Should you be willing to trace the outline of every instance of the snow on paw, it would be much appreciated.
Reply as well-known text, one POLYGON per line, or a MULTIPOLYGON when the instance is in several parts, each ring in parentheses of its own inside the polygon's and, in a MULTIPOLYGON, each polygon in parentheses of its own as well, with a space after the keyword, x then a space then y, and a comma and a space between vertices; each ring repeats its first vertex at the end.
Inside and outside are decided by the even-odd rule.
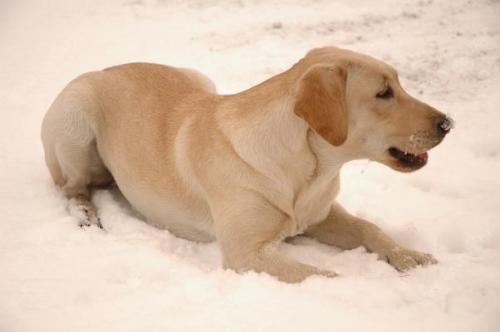
POLYGON ((90 227, 92 225, 90 221, 91 220, 85 219, 80 219, 78 222, 78 226, 81 228, 90 227))
POLYGON ((104 229, 102 224, 100 220, 100 218, 85 218, 79 220, 78 225, 80 228, 84 228, 89 227, 93 225, 97 226, 100 229, 104 229))
POLYGON ((95 208, 89 203, 83 202, 73 199, 69 201, 68 210, 69 213, 78 220, 78 226, 81 228, 85 228, 94 225, 101 229, 104 229, 99 217, 98 218, 95 208))

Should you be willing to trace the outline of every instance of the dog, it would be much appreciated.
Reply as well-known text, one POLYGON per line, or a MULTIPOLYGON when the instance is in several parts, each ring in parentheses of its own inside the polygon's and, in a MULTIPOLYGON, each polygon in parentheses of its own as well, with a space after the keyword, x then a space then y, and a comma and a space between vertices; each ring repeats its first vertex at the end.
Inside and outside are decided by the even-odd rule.
POLYGON ((452 127, 452 120, 434 108, 412 97, 401 88, 395 69, 372 57, 336 47, 315 48, 289 69, 245 91, 230 95, 218 95, 212 81, 196 70, 145 63, 130 63, 84 74, 71 81, 56 98, 43 120, 42 135, 46 163, 55 183, 79 212, 81 226, 96 225, 102 227, 91 198, 92 188, 115 182, 132 207, 150 223, 168 230, 177 236, 199 242, 219 241, 224 267, 240 272, 251 270, 270 274, 285 282, 299 282, 312 275, 335 276, 335 272, 320 269, 291 259, 277 250, 278 244, 288 238, 301 234, 343 249, 351 249, 362 246, 401 271, 437 262, 431 255, 411 250, 399 245, 374 224, 350 214, 336 202, 341 167, 347 162, 357 159, 374 160, 401 172, 412 172, 424 166, 428 159, 427 151, 440 143, 452 127))

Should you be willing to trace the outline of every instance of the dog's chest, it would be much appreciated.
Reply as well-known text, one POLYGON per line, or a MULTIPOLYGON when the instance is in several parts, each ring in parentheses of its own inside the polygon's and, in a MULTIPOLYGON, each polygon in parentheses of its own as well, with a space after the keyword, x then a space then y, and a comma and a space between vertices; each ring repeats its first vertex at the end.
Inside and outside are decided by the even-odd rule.
POLYGON ((297 193, 294 206, 294 217, 297 229, 297 233, 301 233, 307 228, 312 225, 323 221, 328 215, 334 200, 339 190, 338 174, 334 177, 326 176, 317 177, 305 186, 297 193))

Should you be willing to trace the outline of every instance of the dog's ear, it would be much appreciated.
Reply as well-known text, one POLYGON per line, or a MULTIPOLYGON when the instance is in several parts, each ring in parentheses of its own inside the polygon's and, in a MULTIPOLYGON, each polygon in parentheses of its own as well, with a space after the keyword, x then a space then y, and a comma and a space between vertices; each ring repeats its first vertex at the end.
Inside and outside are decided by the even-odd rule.
POLYGON ((300 80, 294 107, 294 113, 306 121, 312 129, 332 145, 338 146, 344 143, 347 138, 348 132, 348 122, 346 104, 346 82, 347 74, 344 68, 324 65, 316 65, 307 71, 300 80))

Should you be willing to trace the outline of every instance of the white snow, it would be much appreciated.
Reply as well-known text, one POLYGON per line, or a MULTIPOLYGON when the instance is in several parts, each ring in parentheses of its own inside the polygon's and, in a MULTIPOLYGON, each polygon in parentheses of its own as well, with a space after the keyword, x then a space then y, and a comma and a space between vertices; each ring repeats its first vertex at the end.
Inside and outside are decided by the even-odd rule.
POLYGON ((186 1, 174 0, 1 1, 0 7, 0 332, 43 331, 465 331, 500 331, 500 130, 500 2, 496 0, 387 0, 373 1, 351 0, 283 0, 186 1), (52 100, 68 81, 83 72, 125 62, 146 61, 198 68, 214 79, 223 94, 244 89, 288 68, 311 48, 332 44, 366 53, 395 65, 408 91, 454 117, 456 126, 442 144, 430 153, 429 165, 415 174, 399 174, 383 166, 362 161, 345 166, 340 200, 353 212, 372 220, 405 246, 433 253, 441 263, 401 274, 360 248, 344 252, 302 237, 281 249, 297 259, 337 271, 341 276, 335 279, 311 278, 298 285, 283 284, 266 275, 251 273, 240 275, 222 269, 217 244, 198 244, 182 240, 148 225, 135 216, 118 192, 100 191, 95 197, 106 233, 95 227, 83 231, 65 209, 65 200, 53 186, 44 163, 39 135, 41 120, 52 100))

